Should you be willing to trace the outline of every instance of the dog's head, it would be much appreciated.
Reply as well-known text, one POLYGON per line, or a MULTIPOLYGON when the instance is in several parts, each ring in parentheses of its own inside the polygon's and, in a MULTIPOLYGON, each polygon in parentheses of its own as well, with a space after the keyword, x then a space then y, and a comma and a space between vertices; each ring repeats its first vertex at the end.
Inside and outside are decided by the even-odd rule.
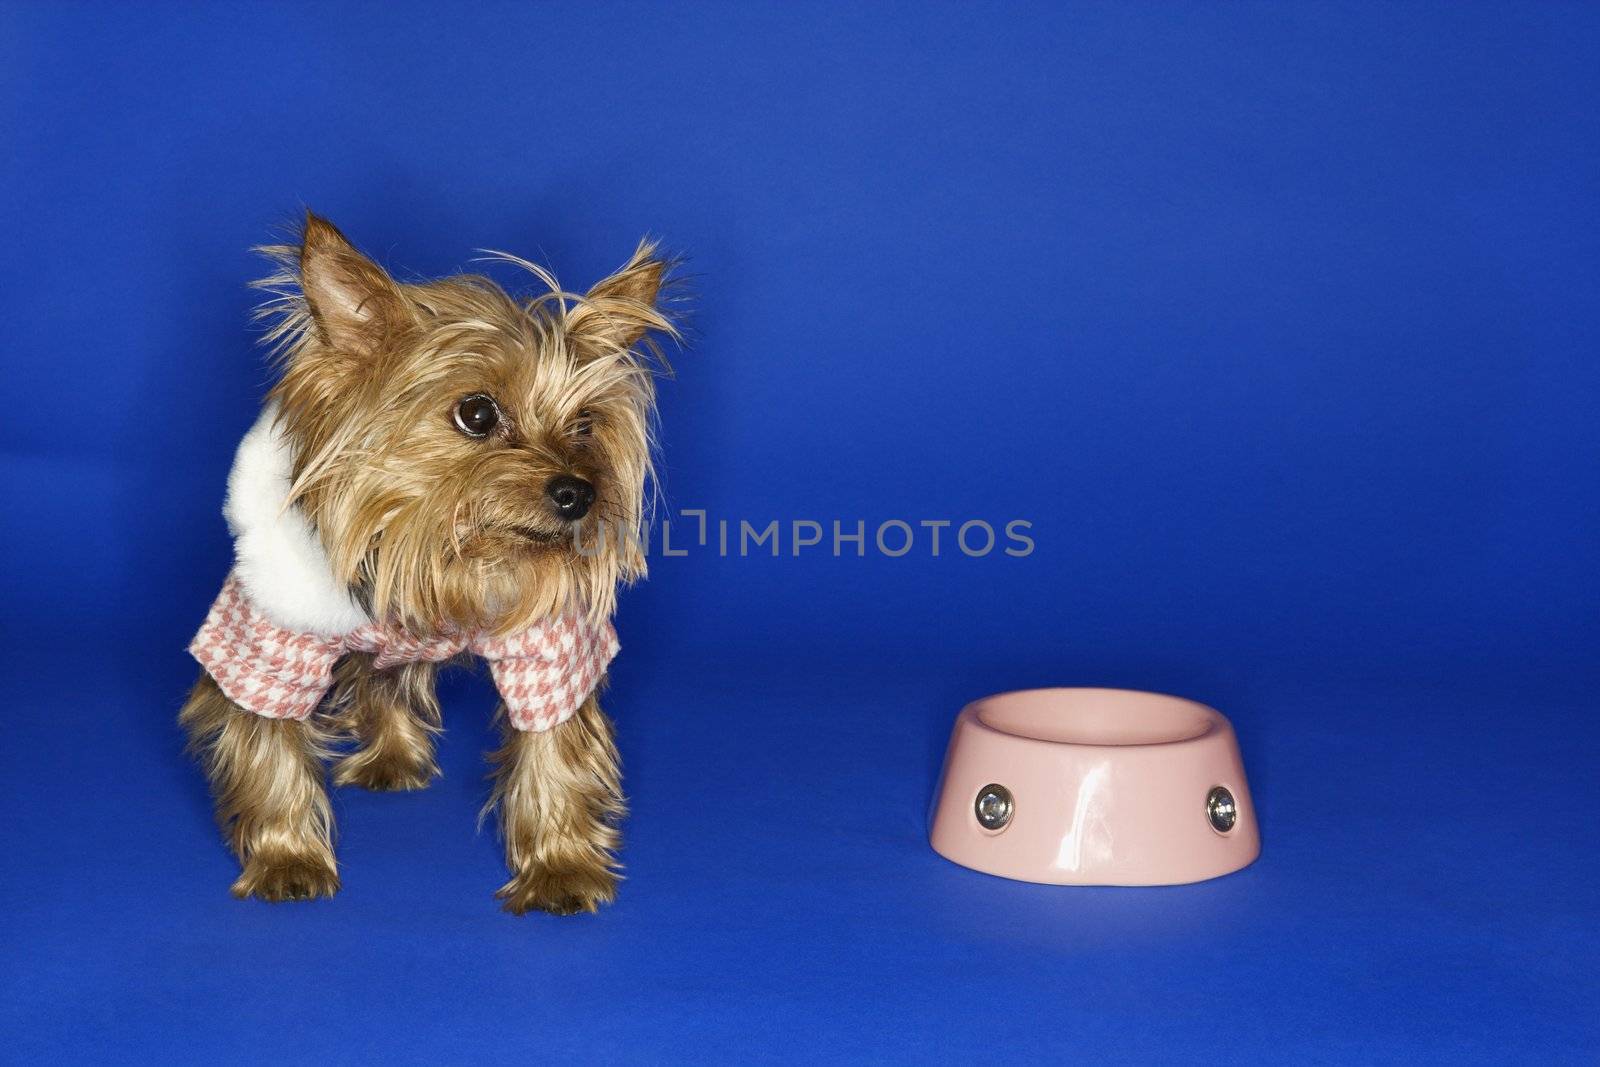
POLYGON ((260 285, 276 295, 263 311, 275 321, 269 337, 281 344, 286 368, 272 395, 295 456, 293 497, 324 542, 336 576, 350 585, 376 618, 399 622, 419 633, 480 626, 506 633, 560 611, 577 610, 599 619, 612 613, 617 586, 644 573, 641 527, 651 463, 653 372, 659 355, 649 333, 674 334, 658 302, 667 266, 647 241, 619 271, 581 296, 562 293, 546 271, 506 256, 534 273, 551 291, 519 302, 487 278, 463 275, 425 284, 401 284, 356 250, 328 221, 308 215, 301 244, 265 248, 283 269, 260 285))

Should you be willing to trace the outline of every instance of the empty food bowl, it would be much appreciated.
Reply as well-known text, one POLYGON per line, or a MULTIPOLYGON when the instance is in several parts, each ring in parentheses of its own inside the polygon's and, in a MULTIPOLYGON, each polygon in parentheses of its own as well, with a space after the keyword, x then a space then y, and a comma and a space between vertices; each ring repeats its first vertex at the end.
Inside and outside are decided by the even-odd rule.
POLYGON ((1233 872, 1251 863, 1260 852, 1259 834, 1234 730, 1226 718, 1214 709, 1186 699, 1155 693, 1101 688, 1054 688, 1009 692, 973 701, 957 715, 935 803, 930 840, 937 853, 965 867, 1008 878, 1052 884, 1159 885, 1195 882, 1233 872))

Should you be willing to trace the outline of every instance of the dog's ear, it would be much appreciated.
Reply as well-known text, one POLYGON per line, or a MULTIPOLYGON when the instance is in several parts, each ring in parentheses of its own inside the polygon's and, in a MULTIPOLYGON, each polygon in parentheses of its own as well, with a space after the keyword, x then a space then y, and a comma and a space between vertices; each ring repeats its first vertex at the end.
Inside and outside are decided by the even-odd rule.
POLYGON ((388 274, 358 251, 330 221, 308 212, 299 259, 301 289, 319 334, 329 346, 347 352, 367 351, 379 343, 385 335, 405 321, 405 298, 388 274))
POLYGON ((671 321, 658 305, 668 268, 667 262, 658 256, 655 243, 646 239, 640 244, 626 265, 594 286, 568 316, 568 332, 603 352, 623 352, 639 342, 647 332, 654 330, 671 335, 674 331, 671 321))

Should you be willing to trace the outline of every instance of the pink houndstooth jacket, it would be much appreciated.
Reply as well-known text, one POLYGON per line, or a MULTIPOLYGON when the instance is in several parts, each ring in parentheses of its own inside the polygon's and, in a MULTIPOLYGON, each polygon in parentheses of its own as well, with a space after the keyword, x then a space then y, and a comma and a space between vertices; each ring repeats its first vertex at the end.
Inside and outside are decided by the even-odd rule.
POLYGON ((292 452, 276 425, 275 409, 269 405, 240 445, 230 476, 224 512, 235 541, 235 565, 189 650, 229 698, 247 710, 271 718, 304 719, 314 711, 331 685, 334 663, 349 652, 371 653, 379 669, 407 662, 441 662, 469 651, 487 660, 513 726, 521 730, 544 731, 570 718, 594 689, 620 646, 610 622, 596 625, 575 613, 554 618, 505 639, 465 632, 422 641, 396 627, 375 625, 334 575, 316 533, 290 499, 292 452))
POLYGON ((253 604, 236 576, 231 573, 189 649, 227 697, 243 708, 269 718, 306 719, 321 702, 331 684, 333 667, 339 658, 352 651, 374 654, 374 666, 380 669, 408 662, 442 662, 469 651, 486 659, 513 726, 524 731, 544 731, 570 718, 594 689, 619 646, 613 627, 596 628, 578 615, 565 615, 503 639, 463 633, 420 640, 399 629, 369 623, 340 636, 296 632, 275 624, 253 604))

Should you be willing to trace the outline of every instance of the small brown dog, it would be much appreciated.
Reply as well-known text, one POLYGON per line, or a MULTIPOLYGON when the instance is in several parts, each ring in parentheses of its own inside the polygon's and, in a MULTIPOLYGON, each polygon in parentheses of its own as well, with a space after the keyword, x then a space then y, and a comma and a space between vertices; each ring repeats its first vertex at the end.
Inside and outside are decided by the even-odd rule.
POLYGON ((624 807, 611 725, 594 698, 616 644, 610 625, 618 586, 644 573, 641 535, 659 352, 649 334, 676 335, 659 302, 667 265, 646 241, 622 269, 582 296, 562 293, 546 271, 518 259, 552 291, 521 303, 484 277, 460 276, 425 284, 400 284, 358 251, 328 222, 311 215, 300 245, 264 248, 281 269, 258 285, 274 295, 264 309, 285 370, 235 461, 225 512, 235 539, 236 565, 191 650, 204 668, 179 717, 211 781, 219 824, 242 866, 233 894, 275 901, 332 895, 339 886, 323 760, 335 756, 334 780, 376 790, 420 789, 438 774, 432 743, 441 721, 432 683, 439 663, 469 652, 487 658, 503 700, 493 794, 512 878, 498 891, 508 910, 591 911, 615 896, 617 825, 624 807))

